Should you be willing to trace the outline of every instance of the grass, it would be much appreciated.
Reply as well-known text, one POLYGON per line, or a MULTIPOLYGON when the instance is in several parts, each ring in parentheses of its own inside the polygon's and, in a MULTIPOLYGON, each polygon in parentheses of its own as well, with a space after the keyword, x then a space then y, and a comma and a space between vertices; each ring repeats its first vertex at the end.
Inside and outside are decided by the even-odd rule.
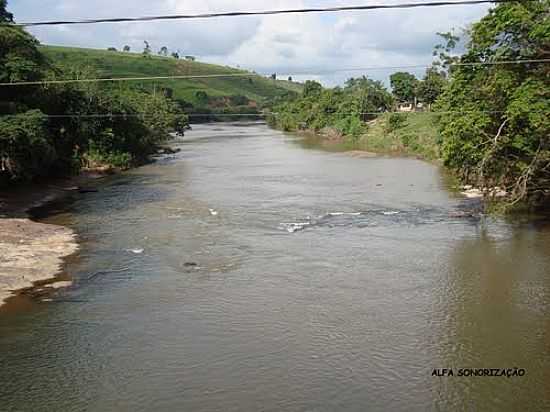
POLYGON ((358 145, 361 149, 369 151, 387 153, 392 153, 418 156, 427 160, 434 160, 439 158, 439 135, 437 125, 437 115, 432 112, 417 112, 415 113, 403 113, 398 115, 401 120, 396 127, 392 127, 390 117, 396 115, 388 114, 384 114, 377 119, 369 123, 368 132, 360 138, 358 145))
POLYGON ((234 96, 243 95, 260 104, 289 92, 301 92, 302 84, 281 80, 275 80, 263 77, 253 73, 229 67, 203 63, 195 61, 179 60, 169 57, 153 56, 146 58, 137 53, 117 52, 113 51, 55 46, 41 46, 40 50, 57 65, 72 67, 90 67, 98 71, 101 77, 133 77, 156 76, 216 74, 237 73, 250 73, 251 76, 230 78, 192 79, 149 81, 136 81, 141 86, 155 88, 172 88, 175 100, 182 100, 197 105, 196 92, 203 91, 212 97, 234 96))

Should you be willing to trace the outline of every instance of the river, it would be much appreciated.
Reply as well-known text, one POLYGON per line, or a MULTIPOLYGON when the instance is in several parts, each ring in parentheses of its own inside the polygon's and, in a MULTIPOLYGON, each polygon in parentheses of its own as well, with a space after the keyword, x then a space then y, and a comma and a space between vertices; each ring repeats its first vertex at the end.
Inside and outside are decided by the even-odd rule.
POLYGON ((383 157, 360 158, 301 145, 300 140, 255 123, 198 125, 176 144, 180 152, 147 166, 97 182, 97 191, 51 207, 40 218, 45 222, 67 225, 79 234, 81 252, 67 260, 66 271, 75 284, 46 302, 22 301, 0 313, 0 411, 306 411, 549 410, 550 398, 550 226, 542 222, 456 216, 466 201, 449 190, 446 178, 436 166, 415 159, 383 157), (459 368, 522 368, 525 376, 457 376, 459 368), (432 376, 434 369, 453 368, 455 376, 432 376))

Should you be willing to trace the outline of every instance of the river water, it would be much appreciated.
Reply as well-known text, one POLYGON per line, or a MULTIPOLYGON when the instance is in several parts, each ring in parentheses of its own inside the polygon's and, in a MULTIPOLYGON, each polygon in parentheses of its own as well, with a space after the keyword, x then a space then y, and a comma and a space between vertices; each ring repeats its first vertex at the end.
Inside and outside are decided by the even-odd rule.
POLYGON ((182 152, 153 164, 98 182, 98 193, 90 193, 49 210, 46 222, 68 225, 80 234, 81 252, 67 261, 66 271, 74 280, 74 286, 56 295, 51 302, 24 302, 0 312, 0 411, 302 411, 546 410, 550 409, 550 226, 541 222, 508 222, 500 219, 456 217, 465 202, 448 190, 446 180, 436 166, 410 158, 360 158, 301 145, 297 138, 273 131, 260 124, 198 125, 177 144, 182 152), (457 377, 459 368, 524 368, 524 377, 457 377), (455 377, 432 376, 434 369, 453 368, 455 377))

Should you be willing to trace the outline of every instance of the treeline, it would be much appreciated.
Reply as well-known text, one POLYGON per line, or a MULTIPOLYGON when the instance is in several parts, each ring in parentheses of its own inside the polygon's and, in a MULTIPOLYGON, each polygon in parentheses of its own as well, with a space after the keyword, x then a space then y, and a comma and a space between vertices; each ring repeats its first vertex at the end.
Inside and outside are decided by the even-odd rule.
MULTIPOLYGON (((172 131, 183 133, 188 119, 179 106, 161 92, 156 93, 120 84, 115 85, 91 83, 51 84, 0 86, 0 186, 47 176, 77 173, 82 167, 111 166, 126 168, 143 162, 172 131)), ((22 29, 11 24, 14 18, 6 9, 6 0, 0 0, 0 83, 33 82, 60 79, 94 78, 99 76, 87 67, 58 68, 37 49, 38 41, 22 29)))
POLYGON ((324 89, 319 82, 311 81, 306 81, 302 96, 275 105, 273 110, 274 114, 267 119, 271 125, 286 131, 303 130, 310 130, 319 131, 326 128, 331 128, 353 139, 359 138, 366 130, 367 126, 366 122, 375 116, 371 113, 389 110, 393 104, 393 97, 380 82, 363 77, 358 79, 349 79, 343 88, 324 89))
POLYGON ((379 83, 366 78, 350 79, 344 88, 324 89, 318 83, 308 82, 303 96, 277 105, 274 110, 275 114, 270 120, 271 124, 285 130, 310 129, 316 131, 329 127, 341 132, 347 140, 356 141, 368 140, 370 128, 384 130, 387 139, 398 134, 400 128, 408 127, 407 133, 401 134, 403 146, 413 147, 415 153, 434 153, 466 183, 487 189, 498 187, 507 192, 506 205, 511 206, 523 201, 538 206, 548 206, 550 202, 550 65, 539 60, 550 59, 550 0, 512 2, 498 5, 464 34, 467 40, 465 52, 460 56, 453 55, 453 51, 460 39, 452 34, 441 34, 445 42, 435 48, 436 61, 420 81, 410 73, 399 72, 391 76, 392 94, 379 83), (396 111, 400 102, 409 102, 411 110, 432 111, 419 117, 433 126, 436 137, 427 139, 411 134, 406 114, 375 116, 367 112, 396 111), (512 62, 518 60, 528 60, 533 62, 518 64, 490 64, 496 62, 512 62), (433 144, 436 148, 421 148, 418 144, 433 144), (379 127, 378 122, 385 122, 385 126, 379 127))
MULTIPOLYGON (((327 89, 323 88, 321 84, 315 81, 306 81, 302 96, 290 96, 290 99, 275 105, 273 114, 269 119, 270 125, 287 131, 304 130, 310 130, 318 132, 324 129, 330 129, 354 141, 358 140, 368 129, 368 122, 377 119, 381 113, 398 110, 400 105, 408 106, 407 110, 430 110, 434 103, 441 94, 447 82, 447 74, 443 66, 443 62, 438 59, 434 66, 428 69, 423 79, 419 80, 413 74, 406 72, 396 72, 390 78, 392 89, 390 93, 382 83, 365 77, 348 79, 344 86, 327 89)), ((392 130, 399 122, 403 123, 403 117, 393 116, 388 118, 391 123, 387 126, 392 130)), ((449 34, 441 34, 445 38, 457 39, 449 34)))
MULTIPOLYGON (((176 59, 184 58, 185 60, 192 61, 196 60, 195 56, 189 55, 182 56, 179 50, 170 52, 167 46, 162 46, 157 53, 159 56, 166 57, 170 56, 176 59)), ((153 50, 150 44, 147 40, 144 40, 144 48, 141 54, 145 57, 151 57, 153 53, 153 50)), ((128 53, 131 51, 131 47, 128 45, 124 45, 122 49, 123 52, 128 53)), ((107 50, 109 51, 116 52, 118 51, 116 47, 108 47, 107 50)))

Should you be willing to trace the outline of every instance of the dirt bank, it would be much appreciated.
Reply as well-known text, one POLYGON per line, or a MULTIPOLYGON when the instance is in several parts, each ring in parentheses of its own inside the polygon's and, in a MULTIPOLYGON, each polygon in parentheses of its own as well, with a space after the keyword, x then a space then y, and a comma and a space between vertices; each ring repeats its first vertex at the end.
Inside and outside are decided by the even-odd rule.
POLYGON ((69 229, 62 227, 34 222, 29 219, 9 219, 0 219, 0 305, 16 291, 34 286, 35 282, 54 278, 61 270, 64 258, 76 252, 78 248, 75 234, 69 229))
MULTIPOLYGON (((86 192, 91 182, 108 174, 102 171, 89 171, 77 177, 53 180, 36 185, 27 186, 21 189, 8 191, 0 191, 0 305, 4 304, 6 299, 35 286, 37 282, 53 279, 61 272, 64 258, 74 253, 78 250, 76 235, 71 229, 60 226, 34 222, 29 215, 30 210, 64 198, 68 196, 86 192)), ((62 285, 67 286, 68 282, 62 285)))

